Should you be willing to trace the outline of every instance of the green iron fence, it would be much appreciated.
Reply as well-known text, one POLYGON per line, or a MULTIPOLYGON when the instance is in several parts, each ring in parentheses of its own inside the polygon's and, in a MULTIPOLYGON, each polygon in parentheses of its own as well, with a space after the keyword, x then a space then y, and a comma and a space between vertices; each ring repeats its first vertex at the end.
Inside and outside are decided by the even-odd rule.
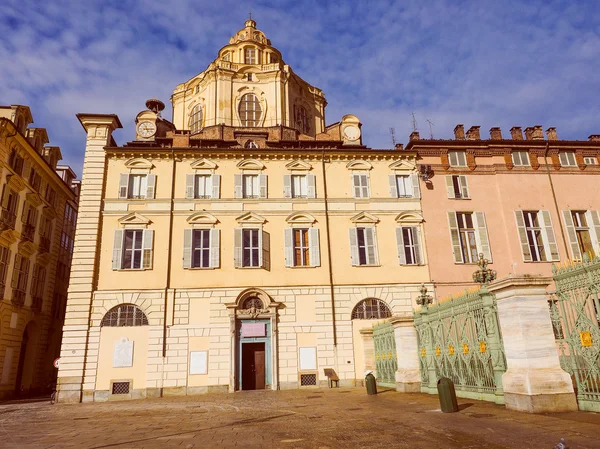
POLYGON ((395 379, 395 375, 397 368, 397 360, 396 343, 394 329, 391 322, 384 322, 373 326, 373 337, 375 361, 377 380, 379 385, 394 388, 396 387, 395 379))
POLYGON ((421 391, 429 393, 437 393, 437 381, 442 377, 450 378, 454 382, 457 396, 485 400, 503 404, 504 400, 501 378, 506 369, 506 363, 501 333, 498 321, 495 295, 482 286, 481 290, 468 292, 433 306, 425 306, 415 313, 414 317, 419 347, 419 356, 421 372, 421 391))
POLYGON ((600 412, 600 335, 599 318, 600 304, 599 300, 600 290, 600 256, 591 260, 585 256, 583 262, 571 264, 559 268, 553 265, 553 276, 557 290, 549 294, 549 303, 552 322, 562 368, 571 375, 574 380, 579 408, 583 410, 600 412))

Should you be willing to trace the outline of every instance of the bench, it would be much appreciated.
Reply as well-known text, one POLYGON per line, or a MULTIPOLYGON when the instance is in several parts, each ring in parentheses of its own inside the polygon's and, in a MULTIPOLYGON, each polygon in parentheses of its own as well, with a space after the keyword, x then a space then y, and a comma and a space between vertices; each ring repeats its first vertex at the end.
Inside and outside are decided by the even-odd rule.
POLYGON ((333 384, 335 381, 336 388, 339 388, 339 378, 334 369, 329 368, 325 368, 327 369, 324 369, 324 374, 328 379, 328 384, 329 388, 333 388, 333 384))

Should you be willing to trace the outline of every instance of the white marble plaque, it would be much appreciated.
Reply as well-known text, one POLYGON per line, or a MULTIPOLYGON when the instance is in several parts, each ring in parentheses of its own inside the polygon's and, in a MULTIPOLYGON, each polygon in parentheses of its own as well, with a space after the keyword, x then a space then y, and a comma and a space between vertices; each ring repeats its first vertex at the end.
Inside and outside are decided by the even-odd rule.
POLYGON ((113 363, 113 367, 117 368, 120 367, 129 367, 133 366, 133 352, 134 342, 129 340, 124 337, 114 344, 113 363))
POLYGON ((207 357, 208 359, 208 351, 190 351, 190 357, 189 374, 207 374, 208 370, 207 357))
POLYGON ((317 347, 300 347, 299 350, 299 359, 300 370, 317 370, 317 347))

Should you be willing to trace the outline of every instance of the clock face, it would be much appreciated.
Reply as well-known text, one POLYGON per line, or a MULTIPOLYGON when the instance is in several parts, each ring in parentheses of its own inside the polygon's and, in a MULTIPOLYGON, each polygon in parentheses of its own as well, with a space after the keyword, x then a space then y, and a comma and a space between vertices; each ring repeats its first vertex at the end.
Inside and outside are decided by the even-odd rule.
POLYGON ((349 140, 352 141, 359 139, 360 135, 360 130, 357 126, 353 125, 349 125, 345 127, 344 126, 343 131, 344 137, 349 140))
POLYGON ((137 129, 138 135, 142 137, 146 138, 150 137, 154 135, 156 131, 156 124, 152 122, 148 121, 144 121, 140 123, 139 122, 137 129))

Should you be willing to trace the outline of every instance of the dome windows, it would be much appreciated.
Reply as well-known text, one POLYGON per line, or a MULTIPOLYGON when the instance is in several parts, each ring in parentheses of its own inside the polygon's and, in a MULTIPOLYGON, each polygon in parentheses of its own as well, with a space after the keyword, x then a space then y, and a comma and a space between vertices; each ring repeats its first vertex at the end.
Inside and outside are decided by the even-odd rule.
POLYGON ((261 115, 262 111, 259 99, 254 93, 248 93, 243 95, 240 101, 238 110, 242 126, 247 127, 254 127, 259 126, 259 122, 261 115))
POLYGON ((295 121, 297 129, 304 134, 308 134, 310 130, 310 126, 309 117, 307 110, 303 106, 297 105, 295 109, 295 121))
POLYGON ((244 60, 245 64, 257 64, 256 49, 254 48, 245 48, 244 51, 244 60))
POLYGON ((189 128, 192 135, 202 130, 203 112, 202 108, 200 104, 198 104, 192 109, 189 120, 189 128))

